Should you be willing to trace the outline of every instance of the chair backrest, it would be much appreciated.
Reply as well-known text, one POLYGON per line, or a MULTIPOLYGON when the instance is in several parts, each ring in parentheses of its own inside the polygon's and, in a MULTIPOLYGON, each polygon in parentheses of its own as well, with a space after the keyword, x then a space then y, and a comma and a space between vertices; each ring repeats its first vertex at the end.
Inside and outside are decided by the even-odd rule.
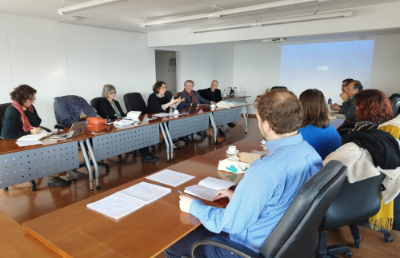
POLYGON ((389 98, 391 100, 397 97, 398 98, 400 98, 400 93, 396 93, 392 94, 389 98))
POLYGON ((141 111, 143 115, 146 111, 146 104, 141 94, 136 92, 134 93, 128 93, 124 95, 124 101, 127 112, 134 111, 141 111))
POLYGON ((90 101, 90 105, 97 111, 98 111, 98 108, 100 101, 104 99, 103 97, 97 97, 95 98, 90 101))
POLYGON ((0 104, 0 135, 1 137, 1 133, 3 125, 3 124, 2 120, 5 114, 7 107, 11 105, 13 103, 2 103, 4 104, 0 104))
POLYGON ((391 100, 392 108, 394 116, 397 116, 399 112, 400 104, 400 99, 399 97, 395 97, 391 100))
POLYGON ((312 257, 317 248, 318 242, 318 229, 324 217, 327 210, 342 186, 346 178, 347 168, 337 161, 330 161, 324 168, 309 179, 301 189, 275 228, 271 233, 263 245, 260 252, 265 258, 290 257, 312 257))
POLYGON ((173 94, 169 91, 167 91, 166 90, 165 95, 168 99, 172 99, 173 98, 173 94))
POLYGON ((272 90, 281 89, 287 89, 287 87, 285 86, 274 86, 270 89, 272 90))
POLYGON ((344 183, 343 186, 328 210, 320 230, 324 231, 355 223, 360 222, 374 215, 379 211, 381 206, 380 187, 385 175, 381 174, 382 175, 370 178, 350 184, 347 179, 344 183))
POLYGON ((205 93, 206 89, 201 89, 197 91, 202 98, 207 99, 208 98, 206 94, 205 93))
POLYGON ((54 108, 55 116, 57 123, 66 126, 71 126, 75 122, 84 120, 80 118, 82 111, 88 117, 96 117, 96 113, 93 109, 85 99, 79 96, 73 95, 65 95, 67 96, 55 97, 53 106, 54 108))

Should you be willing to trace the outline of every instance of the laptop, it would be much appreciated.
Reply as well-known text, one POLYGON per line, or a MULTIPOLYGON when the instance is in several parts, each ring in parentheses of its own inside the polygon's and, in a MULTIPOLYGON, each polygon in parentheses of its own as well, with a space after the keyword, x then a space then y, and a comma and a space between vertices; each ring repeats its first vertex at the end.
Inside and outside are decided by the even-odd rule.
POLYGON ((87 125, 88 121, 80 121, 82 122, 77 122, 72 125, 68 133, 57 135, 52 136, 50 139, 67 139, 78 136, 84 133, 87 127, 87 125))
POLYGON ((190 111, 185 111, 180 114, 184 115, 188 115, 194 113, 197 107, 198 103, 199 102, 195 102, 191 103, 189 110, 190 111))

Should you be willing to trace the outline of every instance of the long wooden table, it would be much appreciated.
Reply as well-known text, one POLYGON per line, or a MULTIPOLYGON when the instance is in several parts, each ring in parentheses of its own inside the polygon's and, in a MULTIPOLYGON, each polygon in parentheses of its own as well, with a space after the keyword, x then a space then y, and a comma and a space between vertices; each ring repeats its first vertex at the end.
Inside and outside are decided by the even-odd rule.
MULTIPOLYGON (((193 158, 169 167, 172 170, 196 176, 197 177, 175 188, 171 187, 172 193, 136 211, 121 220, 116 222, 98 213, 87 209, 86 205, 96 201, 128 187, 143 181, 155 184, 159 183, 142 178, 133 181, 74 204, 27 222, 23 224, 27 232, 62 257, 154 257, 201 224, 194 216, 181 212, 179 208, 179 196, 178 189, 182 191, 188 186, 195 184, 208 176, 216 177, 218 160, 197 156, 193 158)), ((207 205, 226 206, 227 201, 210 202, 204 201, 207 205)))
POLYGON ((51 257, 55 258, 60 256, 50 250, 31 236, 27 234, 23 227, 16 222, 10 218, 4 213, 0 211, 0 252, 0 257, 29 258, 42 258, 51 257))

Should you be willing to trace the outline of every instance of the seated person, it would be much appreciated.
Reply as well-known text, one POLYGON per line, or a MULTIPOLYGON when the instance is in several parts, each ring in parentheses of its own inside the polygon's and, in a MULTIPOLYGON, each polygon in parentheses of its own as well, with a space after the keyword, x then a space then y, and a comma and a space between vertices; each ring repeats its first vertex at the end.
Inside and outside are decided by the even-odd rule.
POLYGON ((161 81, 157 81, 153 86, 153 93, 149 95, 147 104, 146 113, 155 113, 167 111, 169 107, 176 107, 185 99, 178 97, 180 98, 174 99, 173 97, 170 99, 165 95, 166 91, 166 86, 165 82, 161 81))
MULTIPOLYGON (((121 108, 119 102, 115 100, 116 93, 116 89, 112 84, 108 84, 103 87, 102 96, 104 99, 99 102, 98 109, 98 115, 105 119, 107 118, 114 119, 120 119, 126 115, 121 108)), ((142 156, 142 162, 147 163, 153 163, 159 161, 158 157, 153 156, 148 147, 145 147, 139 150, 142 156)))
POLYGON ((354 97, 355 95, 363 90, 363 87, 360 81, 355 80, 351 82, 350 82, 343 93, 340 94, 340 98, 341 97, 343 101, 342 108, 342 112, 345 116, 346 119, 355 120, 354 116, 356 112, 356 107, 354 103, 355 98, 354 97))
MULTIPOLYGON (((219 83, 217 80, 213 80, 210 87, 202 92, 204 92, 204 98, 207 100, 217 103, 221 101, 222 101, 221 91, 218 89, 219 83)), ((231 122, 232 123, 228 123, 228 125, 230 128, 234 128, 236 126, 235 124, 231 122)), ((220 133, 221 135, 221 132, 220 133)))
MULTIPOLYGON (((348 84, 352 81, 354 80, 350 78, 348 79, 346 79, 342 81, 342 85, 341 88, 342 93, 344 93, 348 84)), ((342 112, 343 110, 342 105, 338 105, 337 103, 333 104, 331 106, 332 111, 333 110, 340 111, 342 112)))
MULTIPOLYGON (((206 205, 200 200, 188 195, 180 195, 180 209, 198 218, 203 226, 190 233, 170 247, 165 251, 166 257, 180 257, 184 255, 189 255, 193 243, 200 238, 214 236, 224 237, 242 244, 259 253, 261 247, 282 217, 293 200, 306 181, 321 169, 322 163, 320 156, 302 137, 297 131, 301 123, 302 115, 300 102, 292 92, 285 90, 274 90, 263 95, 256 104, 256 113, 259 128, 268 148, 269 154, 261 159, 253 162, 236 188, 235 192, 228 190, 220 190, 214 198, 216 200, 227 197, 230 201, 225 209, 206 205)), ((201 257, 240 257, 227 250, 214 246, 203 246, 201 257)))
POLYGON ((322 92, 316 89, 309 89, 300 94, 300 99, 303 115, 301 127, 297 130, 302 134, 303 139, 309 143, 318 153, 321 157, 323 159, 332 152, 341 146, 341 138, 339 134, 333 126, 329 124, 330 122, 328 116, 329 112, 325 98, 322 92))
POLYGON ((186 107, 190 107, 191 103, 196 102, 197 102, 200 104, 206 104, 210 105, 212 103, 216 104, 215 103, 215 102, 207 100, 201 97, 199 93, 197 91, 193 91, 194 83, 194 82, 190 80, 186 80, 184 84, 184 91, 181 92, 180 95, 181 98, 184 98, 183 106, 186 107))
MULTIPOLYGON (((29 134, 38 134, 43 130, 39 127, 42 121, 33 105, 36 99, 36 90, 28 85, 20 85, 11 92, 12 105, 8 107, 2 120, 3 124, 1 135, 3 139, 16 139, 29 134)), ((62 187, 70 185, 70 182, 59 177, 61 174, 55 174, 50 176, 47 185, 51 187, 62 187)), ((75 170, 67 171, 67 177, 70 179, 76 179, 84 177, 86 175, 75 170)))

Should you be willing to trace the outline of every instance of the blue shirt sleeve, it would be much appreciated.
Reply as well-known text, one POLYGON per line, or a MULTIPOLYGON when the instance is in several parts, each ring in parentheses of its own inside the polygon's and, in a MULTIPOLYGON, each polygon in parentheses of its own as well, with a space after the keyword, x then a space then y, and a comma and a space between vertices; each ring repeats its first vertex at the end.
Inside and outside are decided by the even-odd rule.
POLYGON ((266 186, 264 180, 259 180, 257 171, 257 166, 254 164, 259 161, 255 161, 252 167, 247 170, 245 178, 238 185, 232 198, 226 208, 219 208, 205 205, 198 199, 194 200, 190 206, 189 212, 198 218, 201 222, 208 230, 219 234, 222 231, 230 233, 230 234, 242 232, 248 228, 251 225, 256 222, 265 207, 265 205, 273 195, 275 187, 271 185, 266 186))

